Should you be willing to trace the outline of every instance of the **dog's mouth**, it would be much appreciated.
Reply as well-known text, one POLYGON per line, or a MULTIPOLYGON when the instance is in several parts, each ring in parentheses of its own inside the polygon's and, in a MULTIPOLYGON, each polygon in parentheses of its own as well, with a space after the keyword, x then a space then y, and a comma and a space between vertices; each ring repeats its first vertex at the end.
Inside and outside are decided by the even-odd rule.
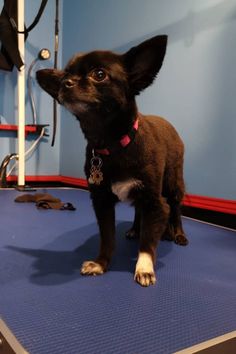
POLYGON ((96 98, 92 97, 85 93, 77 93, 72 94, 72 91, 68 92, 62 88, 59 92, 58 99, 59 103, 63 105, 67 109, 75 116, 80 123, 81 128, 85 135, 87 140, 93 143, 93 145, 98 146, 103 142, 102 137, 104 128, 101 122, 96 119, 97 115, 100 105, 100 101, 96 98), (96 129, 94 129, 95 123, 96 121, 96 129))
POLYGON ((85 113, 89 111, 89 107, 90 107, 88 103, 84 102, 79 102, 73 103, 67 102, 63 102, 63 105, 73 114, 77 116, 78 116, 83 113, 85 113))
POLYGON ((59 92, 58 98, 58 102, 62 105, 66 107, 71 113, 77 116, 77 115, 88 112, 91 110, 96 108, 99 104, 99 100, 96 98, 89 95, 84 94, 86 93, 76 94, 71 92, 68 92, 63 89, 62 88, 59 92))

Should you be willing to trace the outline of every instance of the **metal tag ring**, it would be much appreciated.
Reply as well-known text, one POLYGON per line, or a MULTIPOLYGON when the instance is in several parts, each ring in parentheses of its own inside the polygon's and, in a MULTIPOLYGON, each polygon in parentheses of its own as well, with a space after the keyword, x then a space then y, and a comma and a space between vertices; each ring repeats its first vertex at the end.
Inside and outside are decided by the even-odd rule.
POLYGON ((96 167, 97 168, 101 168, 102 164, 102 159, 99 157, 96 156, 92 157, 91 161, 91 165, 96 167))

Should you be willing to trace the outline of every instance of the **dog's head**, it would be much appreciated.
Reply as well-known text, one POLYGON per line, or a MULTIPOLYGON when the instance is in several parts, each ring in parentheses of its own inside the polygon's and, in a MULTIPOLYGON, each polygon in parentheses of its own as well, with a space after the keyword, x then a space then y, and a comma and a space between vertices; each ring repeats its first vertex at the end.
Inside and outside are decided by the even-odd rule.
POLYGON ((37 80, 40 86, 55 99, 73 113, 80 121, 83 127, 83 120, 92 116, 103 117, 103 122, 95 122, 99 131, 99 125, 107 124, 114 115, 127 112, 130 108, 130 104, 134 102, 134 97, 151 84, 155 78, 162 65, 166 50, 167 40, 167 36, 163 35, 154 37, 129 50, 126 54, 121 55, 108 51, 95 51, 85 54, 79 54, 74 56, 69 62, 64 70, 49 69, 45 69, 37 71, 37 80))

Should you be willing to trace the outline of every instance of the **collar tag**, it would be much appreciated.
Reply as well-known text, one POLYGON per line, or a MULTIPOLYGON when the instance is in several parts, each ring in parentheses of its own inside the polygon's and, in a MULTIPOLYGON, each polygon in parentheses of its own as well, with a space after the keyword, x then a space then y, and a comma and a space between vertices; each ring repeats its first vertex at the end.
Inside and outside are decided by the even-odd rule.
POLYGON ((95 155, 94 150, 92 152, 93 156, 90 161, 91 166, 90 171, 90 175, 88 180, 89 184, 91 184, 100 185, 103 180, 103 174, 101 170, 102 164, 103 164, 102 159, 98 156, 95 155))

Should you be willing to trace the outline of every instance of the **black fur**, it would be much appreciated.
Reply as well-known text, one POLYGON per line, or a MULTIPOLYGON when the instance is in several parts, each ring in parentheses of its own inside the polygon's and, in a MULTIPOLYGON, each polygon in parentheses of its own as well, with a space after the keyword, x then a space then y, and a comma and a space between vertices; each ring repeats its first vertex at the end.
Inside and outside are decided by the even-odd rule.
MULTIPOLYGON (((138 185, 131 189, 128 196, 135 208, 135 218, 133 228, 126 233, 128 238, 139 237, 140 241, 140 252, 150 255, 154 265, 157 243, 163 237, 174 241, 179 244, 184 245, 188 243, 182 228, 180 213, 180 205, 184 195, 183 164, 184 146, 176 131, 171 124, 162 118, 153 116, 145 116, 138 114, 135 98, 138 94, 152 83, 160 69, 165 55, 167 40, 165 35, 152 38, 131 49, 126 54, 120 55, 107 51, 96 51, 81 55, 75 55, 69 62, 64 70, 46 69, 37 72, 37 79, 41 87, 60 103, 69 109, 79 121, 83 132, 87 140, 85 171, 88 181, 90 176, 92 152, 101 157, 103 164, 101 168, 103 179, 100 185, 88 183, 100 231, 101 241, 100 251, 96 260, 83 263, 81 273, 86 274, 100 274, 107 270, 115 245, 115 214, 114 207, 119 200, 112 190, 114 183, 132 179, 140 181, 138 185), (139 127, 132 142, 125 147, 121 148, 107 156, 96 153, 96 149, 109 148, 119 141, 122 137, 130 132, 138 115, 139 117, 139 127)), ((136 266, 135 280, 145 287, 156 282, 153 269, 140 265, 136 266)))

